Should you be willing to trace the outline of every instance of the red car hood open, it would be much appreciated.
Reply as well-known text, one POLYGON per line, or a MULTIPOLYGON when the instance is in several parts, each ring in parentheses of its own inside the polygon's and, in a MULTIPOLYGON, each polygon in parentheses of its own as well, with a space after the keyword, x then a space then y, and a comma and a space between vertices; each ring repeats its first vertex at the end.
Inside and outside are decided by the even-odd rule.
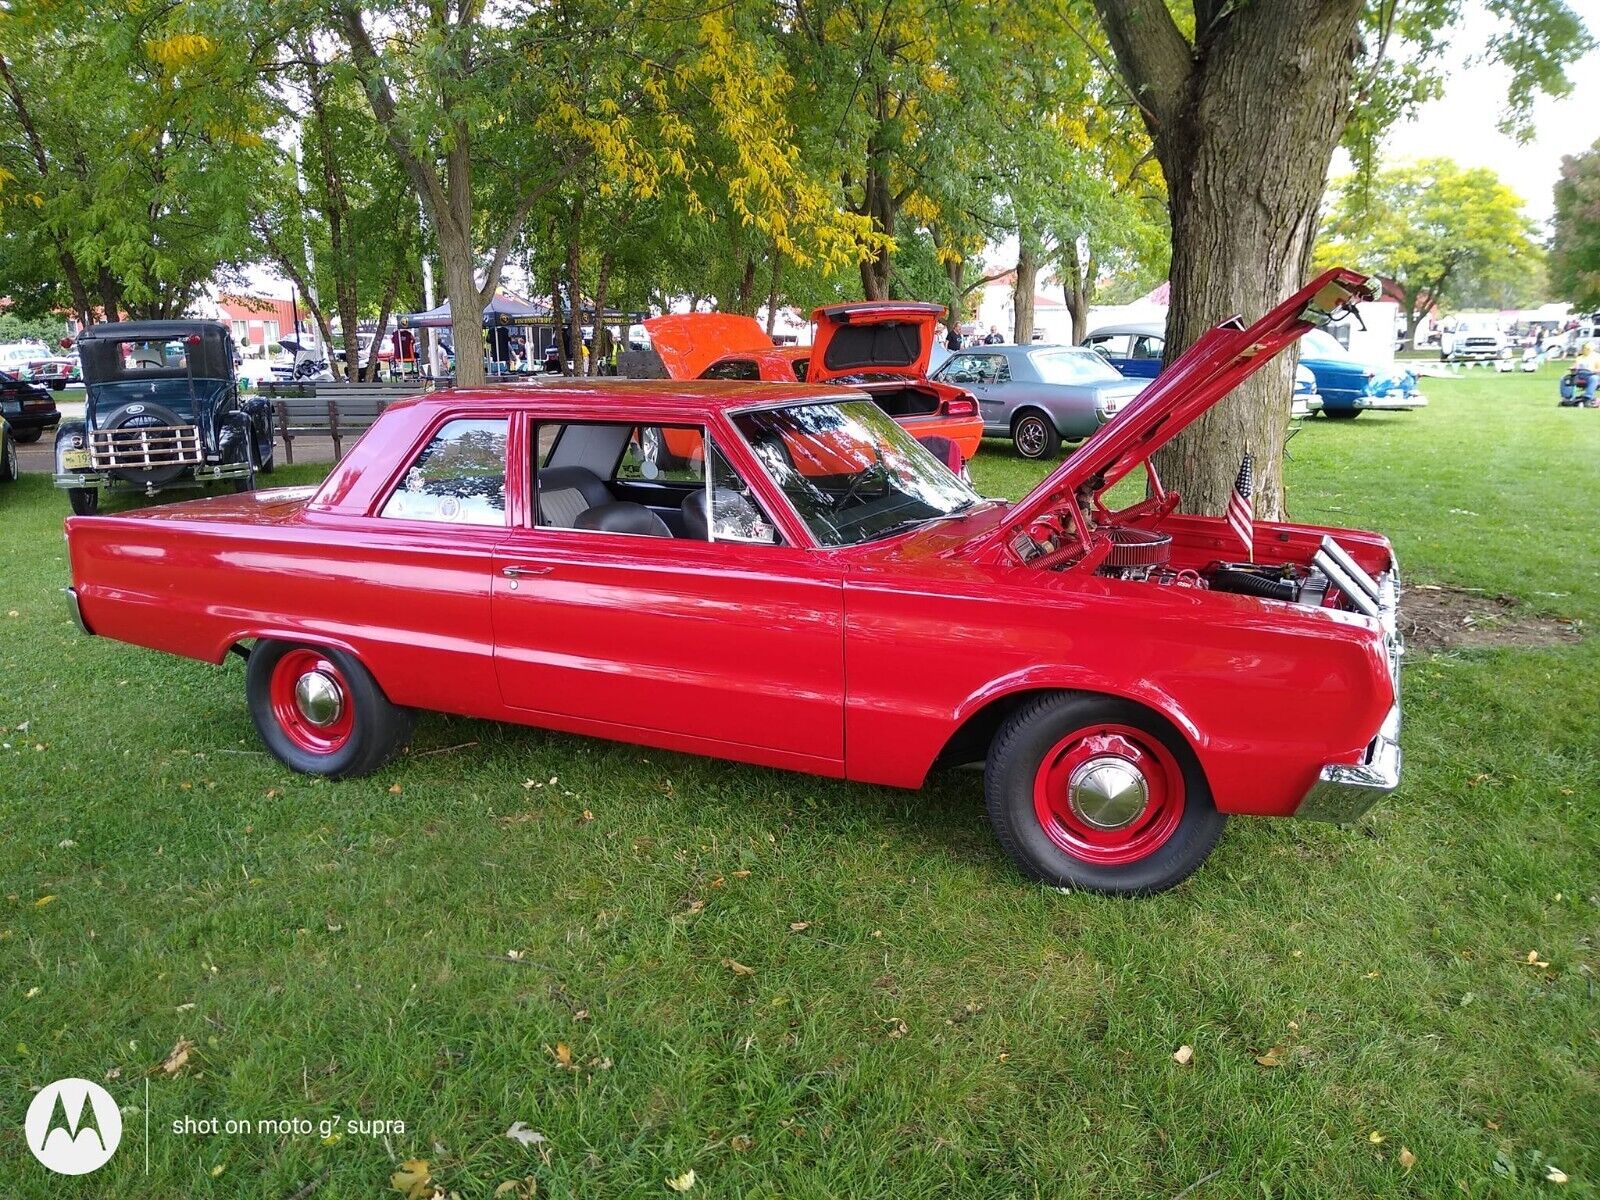
POLYGON ((724 313, 683 313, 665 315, 642 322, 650 337, 652 346, 661 359, 669 377, 675 379, 696 379, 714 362, 729 355, 774 349, 774 344, 763 327, 753 316, 724 313))
POLYGON ((905 301, 867 301, 823 307, 813 311, 814 341, 806 382, 819 383, 866 374, 925 380, 931 358, 936 322, 946 314, 943 305, 905 301))
POLYGON ((1098 495, 1122 478, 1307 331, 1327 324, 1353 303, 1374 297, 1377 281, 1339 267, 1325 273, 1247 328, 1237 316, 1210 329, 1116 416, 1013 507, 994 537, 1006 537, 1045 514, 1072 502, 1082 487, 1098 495))

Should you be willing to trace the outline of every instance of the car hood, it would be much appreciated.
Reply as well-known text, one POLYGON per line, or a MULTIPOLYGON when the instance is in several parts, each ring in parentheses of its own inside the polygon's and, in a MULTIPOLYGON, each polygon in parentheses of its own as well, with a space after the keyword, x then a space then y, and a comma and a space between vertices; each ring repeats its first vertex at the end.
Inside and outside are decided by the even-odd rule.
POLYGON ((921 379, 926 378, 933 347, 936 323, 946 314, 943 305, 901 301, 870 301, 822 307, 813 312, 814 338, 807 383, 820 383, 867 374, 921 379))
POLYGON ((1222 398, 1311 329, 1324 326, 1357 301, 1373 298, 1376 281, 1344 268, 1326 272, 1248 327, 1236 316, 1208 330, 1110 422, 1106 424, 1010 510, 1007 520, 991 536, 1002 539, 1046 513, 1073 502, 1082 488, 1096 494, 1108 488, 1184 430, 1222 398))
POLYGON ((774 343, 761 324, 753 316, 725 313, 683 313, 665 315, 644 321, 643 325, 650 335, 652 347, 661 359, 668 376, 673 379, 696 379, 713 363, 732 354, 766 351, 774 348, 774 343))

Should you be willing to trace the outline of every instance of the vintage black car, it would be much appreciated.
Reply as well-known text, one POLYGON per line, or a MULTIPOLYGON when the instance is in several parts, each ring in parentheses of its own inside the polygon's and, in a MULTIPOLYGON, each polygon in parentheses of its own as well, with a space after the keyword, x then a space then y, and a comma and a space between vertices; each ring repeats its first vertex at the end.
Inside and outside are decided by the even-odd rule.
POLYGON ((16 372, 0 371, 0 414, 9 422, 15 441, 24 444, 37 442, 45 431, 55 428, 61 418, 55 398, 43 385, 18 378, 16 372))
POLYGON ((87 399, 84 419, 63 421, 56 435, 56 486, 67 489, 73 512, 81 515, 96 512, 102 490, 130 490, 152 495, 164 489, 225 484, 240 492, 254 488, 256 473, 274 469, 271 404, 263 398, 241 396, 234 370, 234 347, 228 327, 215 322, 186 320, 105 323, 87 328, 78 340, 87 399))

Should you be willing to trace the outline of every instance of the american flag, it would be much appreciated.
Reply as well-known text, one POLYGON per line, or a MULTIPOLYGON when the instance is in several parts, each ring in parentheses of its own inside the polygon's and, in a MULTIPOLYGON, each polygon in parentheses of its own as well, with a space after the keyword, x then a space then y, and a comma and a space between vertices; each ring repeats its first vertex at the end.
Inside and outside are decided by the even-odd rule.
POLYGON ((1251 500, 1253 489, 1253 456, 1246 451, 1226 509, 1226 521, 1243 543, 1247 558, 1253 562, 1253 512, 1251 500))

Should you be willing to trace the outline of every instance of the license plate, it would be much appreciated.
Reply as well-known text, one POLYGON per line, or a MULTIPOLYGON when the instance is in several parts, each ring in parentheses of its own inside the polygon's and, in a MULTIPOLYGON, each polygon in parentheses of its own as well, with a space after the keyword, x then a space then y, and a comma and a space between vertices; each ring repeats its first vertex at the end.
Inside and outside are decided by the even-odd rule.
POLYGON ((63 469, 67 471, 81 471, 88 470, 91 464, 90 454, 88 450, 71 450, 63 452, 62 461, 63 469))

